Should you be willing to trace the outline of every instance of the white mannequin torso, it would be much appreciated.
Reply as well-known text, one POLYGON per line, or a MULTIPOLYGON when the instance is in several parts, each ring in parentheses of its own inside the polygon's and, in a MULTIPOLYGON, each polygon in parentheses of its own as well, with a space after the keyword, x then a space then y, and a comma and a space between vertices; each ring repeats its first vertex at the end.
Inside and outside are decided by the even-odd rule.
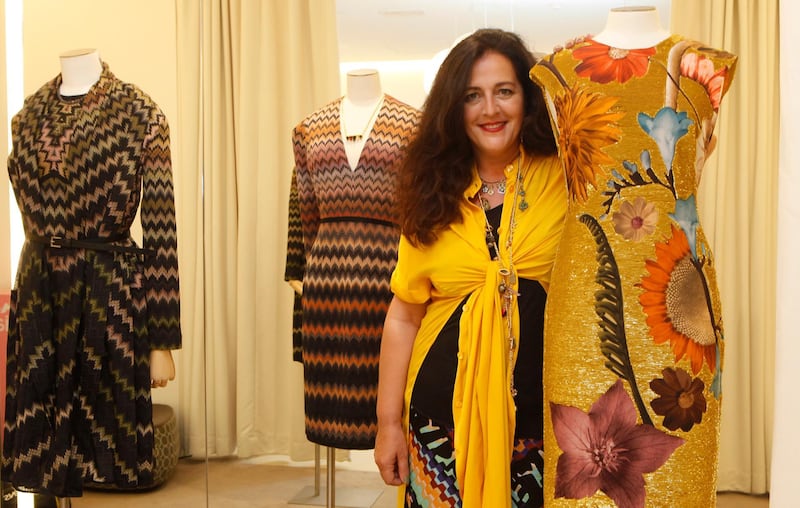
POLYGON ((61 76, 62 82, 59 91, 62 96, 77 96, 86 94, 89 90, 98 80, 102 72, 102 63, 97 49, 79 49, 66 52, 60 55, 61 70, 61 76))
POLYGON ((651 6, 640 6, 636 7, 623 7, 611 9, 608 16, 604 30, 592 38, 597 42, 619 49, 637 49, 653 47, 671 34, 661 26, 657 10, 651 6))
POLYGON ((383 94, 378 71, 373 69, 361 69, 348 72, 346 83, 347 91, 345 96, 342 100, 340 124, 348 161, 351 169, 355 169, 367 138, 372 128, 383 101, 383 94))

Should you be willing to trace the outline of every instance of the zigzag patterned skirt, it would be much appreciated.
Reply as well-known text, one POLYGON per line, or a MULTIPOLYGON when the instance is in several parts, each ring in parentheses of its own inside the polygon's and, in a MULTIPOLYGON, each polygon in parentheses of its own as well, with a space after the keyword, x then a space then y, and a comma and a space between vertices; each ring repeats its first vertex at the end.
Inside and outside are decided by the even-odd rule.
MULTIPOLYGON (((421 414, 412 407, 410 414, 409 430, 410 436, 409 459, 410 474, 406 492, 405 506, 410 508, 461 507, 461 501, 455 475, 454 437, 453 428, 439 423, 421 414)), ((511 501, 514 508, 537 508, 543 506, 542 476, 543 466, 543 440, 517 438, 515 442, 511 465, 511 501)))
POLYGON ((303 312, 302 335, 306 437, 311 441, 324 446, 343 449, 373 449, 377 427, 376 406, 381 337, 386 313, 392 297, 390 280, 395 264, 399 231, 397 226, 379 221, 349 217, 334 217, 322 219, 315 243, 307 260, 303 286, 303 312))
POLYGON ((153 480, 153 430, 145 299, 135 255, 116 255, 67 251, 45 254, 42 247, 27 242, 22 250, 16 290, 12 294, 7 359, 2 477, 18 490, 68 497, 81 497, 84 483, 99 483, 124 488, 138 488, 151 485, 153 480))

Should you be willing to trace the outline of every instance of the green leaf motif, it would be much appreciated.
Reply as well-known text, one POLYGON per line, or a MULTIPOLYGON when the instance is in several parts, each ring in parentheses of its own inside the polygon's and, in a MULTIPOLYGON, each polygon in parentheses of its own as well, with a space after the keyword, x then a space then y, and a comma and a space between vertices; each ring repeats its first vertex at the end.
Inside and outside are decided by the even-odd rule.
POLYGON ((600 287, 595 293, 595 311, 598 317, 600 349, 605 358, 605 366, 620 378, 628 382, 636 405, 644 424, 653 425, 652 420, 645 406, 638 388, 628 349, 625 329, 622 288, 618 266, 607 238, 601 226, 593 216, 583 213, 578 219, 589 229, 597 245, 596 256, 598 267, 595 280, 600 287))

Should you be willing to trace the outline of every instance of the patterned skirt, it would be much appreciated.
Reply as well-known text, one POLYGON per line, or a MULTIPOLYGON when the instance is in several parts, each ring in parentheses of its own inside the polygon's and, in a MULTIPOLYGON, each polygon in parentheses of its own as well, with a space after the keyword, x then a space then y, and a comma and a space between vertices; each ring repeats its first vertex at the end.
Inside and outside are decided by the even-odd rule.
MULTIPOLYGON (((461 507, 461 501, 455 474, 454 429, 447 425, 443 425, 420 413, 412 407, 410 413, 409 430, 410 436, 409 457, 410 475, 406 489, 405 506, 410 508, 461 507)), ((542 474, 543 468, 543 443, 542 439, 516 438, 511 465, 511 502, 513 508, 537 508, 543 506, 542 474)))

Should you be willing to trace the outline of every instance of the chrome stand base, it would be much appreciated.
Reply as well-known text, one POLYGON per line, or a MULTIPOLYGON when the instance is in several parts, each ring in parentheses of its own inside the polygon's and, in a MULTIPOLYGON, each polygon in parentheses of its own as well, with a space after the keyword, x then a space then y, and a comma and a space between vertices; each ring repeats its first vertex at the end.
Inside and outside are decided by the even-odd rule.
POLYGON ((381 494, 382 490, 372 489, 360 489, 336 488, 335 477, 335 448, 327 448, 327 485, 329 489, 320 487, 320 445, 316 445, 315 452, 315 483, 313 487, 309 486, 303 488, 296 496, 289 500, 289 504, 323 506, 330 508, 370 508, 381 494))

